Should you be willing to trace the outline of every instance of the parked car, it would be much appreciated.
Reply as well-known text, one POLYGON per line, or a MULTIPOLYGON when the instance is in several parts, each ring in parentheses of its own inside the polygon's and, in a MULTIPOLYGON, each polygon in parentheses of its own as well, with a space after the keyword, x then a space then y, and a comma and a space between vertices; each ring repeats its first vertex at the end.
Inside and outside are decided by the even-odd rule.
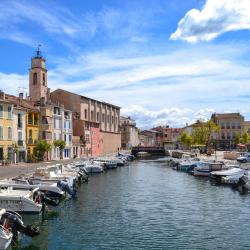
POLYGON ((243 163, 250 162, 250 154, 245 154, 245 155, 238 157, 237 160, 238 162, 243 163))

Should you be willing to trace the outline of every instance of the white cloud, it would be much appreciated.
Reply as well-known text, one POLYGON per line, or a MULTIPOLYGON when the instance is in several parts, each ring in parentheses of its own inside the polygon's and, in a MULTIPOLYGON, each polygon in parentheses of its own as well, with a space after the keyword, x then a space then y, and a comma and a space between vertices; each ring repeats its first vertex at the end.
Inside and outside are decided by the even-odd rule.
POLYGON ((0 90, 1 90, 10 94, 12 94, 16 95, 18 91, 18 88, 24 88, 25 92, 26 93, 28 94, 27 84, 28 82, 28 75, 22 75, 11 73, 13 74, 9 74, 1 73, 0 71, 0 90))
POLYGON ((138 105, 132 105, 128 107, 123 109, 122 110, 122 115, 126 116, 130 116, 137 121, 137 127, 144 128, 150 128, 161 125, 169 125, 173 127, 183 127, 187 124, 190 124, 194 122, 199 119, 207 120, 215 110, 213 109, 206 109, 194 110, 187 108, 177 108, 179 107, 166 108, 156 111, 144 108, 138 105))
POLYGON ((246 29, 250 29, 250 0, 207 0, 205 4, 201 10, 193 9, 187 12, 183 18, 179 21, 177 30, 170 37, 170 39, 175 40, 184 40, 189 42, 208 41, 213 39, 226 32, 246 29))

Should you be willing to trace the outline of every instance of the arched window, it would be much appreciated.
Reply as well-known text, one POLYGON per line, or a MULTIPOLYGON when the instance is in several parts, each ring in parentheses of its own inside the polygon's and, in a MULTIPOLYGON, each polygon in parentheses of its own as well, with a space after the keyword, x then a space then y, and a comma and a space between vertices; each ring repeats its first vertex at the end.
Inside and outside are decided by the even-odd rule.
POLYGON ((12 128, 10 127, 8 127, 8 140, 12 140, 12 128))
POLYGON ((37 83, 37 73, 34 73, 33 76, 33 84, 36 85, 37 83))
POLYGON ((45 73, 43 73, 43 86, 46 86, 46 80, 45 73))

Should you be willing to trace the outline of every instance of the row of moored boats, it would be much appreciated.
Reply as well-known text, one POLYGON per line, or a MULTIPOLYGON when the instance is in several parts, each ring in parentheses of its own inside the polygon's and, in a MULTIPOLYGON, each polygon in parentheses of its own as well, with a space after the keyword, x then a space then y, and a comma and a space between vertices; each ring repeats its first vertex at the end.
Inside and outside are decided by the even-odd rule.
POLYGON ((236 189, 242 193, 248 193, 250 190, 250 174, 248 170, 244 169, 244 165, 236 164, 233 165, 229 163, 214 161, 215 160, 207 161, 202 161, 198 158, 192 158, 188 155, 183 155, 182 159, 169 158, 168 163, 173 169, 191 174, 191 175, 199 177, 208 177, 213 184, 220 185, 228 185, 236 189))
POLYGON ((18 213, 38 213, 48 211, 51 207, 56 206, 63 200, 71 197, 75 198, 77 194, 77 187, 82 183, 88 181, 89 174, 101 173, 109 169, 114 169, 120 166, 126 166, 130 160, 134 160, 134 156, 127 154, 123 154, 119 153, 117 156, 96 158, 89 160, 83 160, 65 165, 59 164, 51 166, 39 167, 32 175, 26 176, 20 176, 10 179, 6 179, 0 180, 0 249, 6 249, 12 241, 17 241, 20 234, 24 234, 31 237, 39 235, 39 229, 31 225, 25 225, 20 214, 18 213))

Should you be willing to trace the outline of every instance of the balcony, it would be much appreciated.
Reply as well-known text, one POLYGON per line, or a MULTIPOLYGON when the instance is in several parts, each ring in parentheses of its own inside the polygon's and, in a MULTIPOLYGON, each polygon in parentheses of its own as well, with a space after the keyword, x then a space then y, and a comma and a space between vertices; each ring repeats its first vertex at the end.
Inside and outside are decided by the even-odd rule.
POLYGON ((23 140, 18 140, 17 144, 19 145, 17 146, 23 146, 24 144, 23 140))

